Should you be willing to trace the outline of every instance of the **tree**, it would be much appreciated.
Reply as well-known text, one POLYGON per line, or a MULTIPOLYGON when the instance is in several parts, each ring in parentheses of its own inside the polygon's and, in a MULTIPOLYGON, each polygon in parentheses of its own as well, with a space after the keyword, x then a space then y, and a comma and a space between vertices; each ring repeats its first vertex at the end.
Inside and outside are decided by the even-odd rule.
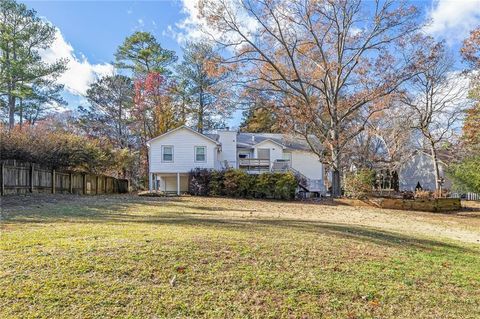
POLYGON ((182 63, 178 66, 177 71, 181 83, 185 83, 185 89, 190 98, 190 111, 197 131, 201 133, 205 131, 222 125, 222 121, 227 117, 233 108, 231 92, 231 87, 229 84, 230 71, 222 64, 222 59, 220 55, 214 51, 212 46, 204 42, 193 43, 189 42, 184 49, 183 59, 182 63))
POLYGON ((244 132, 259 133, 279 133, 281 132, 278 121, 273 111, 265 107, 258 106, 260 107, 252 107, 247 110, 243 113, 244 118, 242 123, 240 125, 240 131, 244 132))
POLYGON ((1 0, 0 5, 0 98, 5 99, 8 112, 9 129, 12 129, 15 123, 15 114, 18 108, 20 112, 20 117, 23 118, 24 105, 21 100, 29 100, 38 103, 45 103, 58 98, 56 92, 60 91, 60 86, 54 82, 66 69, 66 60, 60 59, 51 64, 43 62, 38 51, 50 47, 55 38, 56 29, 39 17, 35 11, 29 9, 23 4, 19 4, 12 0, 1 0))
POLYGON ((395 96, 393 100, 384 101, 393 105, 371 117, 368 122, 364 131, 356 136, 348 147, 346 152, 346 156, 349 164, 353 164, 357 168, 373 168, 378 170, 397 171, 400 167, 412 154, 414 150, 412 130, 410 128, 410 121, 407 110, 398 101, 395 96))
POLYGON ((38 120, 43 120, 48 113, 48 111, 56 107, 68 104, 61 95, 63 89, 63 85, 58 84, 51 79, 37 79, 32 85, 28 93, 24 98, 20 99, 19 116, 19 124, 21 128, 24 121, 33 126, 38 120))
POLYGON ((246 0, 239 3, 225 0, 204 0, 199 7, 209 27, 213 31, 209 33, 220 44, 231 49, 234 53, 229 62, 236 63, 242 68, 245 84, 253 88, 275 92, 284 97, 280 112, 290 119, 290 128, 305 137, 321 161, 329 165, 333 171, 332 196, 340 196, 340 172, 342 168, 342 157, 349 142, 362 131, 371 116, 382 109, 375 102, 395 91, 414 74, 422 54, 413 50, 405 50, 405 44, 416 39, 412 36, 420 27, 418 23, 418 11, 415 7, 389 0, 371 2, 334 0, 328 1, 299 0, 257 1, 246 0), (322 141, 323 147, 317 148, 311 137, 322 141))
POLYGON ((155 72, 151 72, 144 77, 146 78, 136 80, 134 85, 135 93, 134 101, 135 105, 132 115, 136 118, 137 125, 137 129, 141 137, 144 144, 150 139, 166 132, 178 126, 178 122, 175 113, 173 105, 172 97, 170 93, 174 85, 171 83, 167 77, 155 72))
POLYGON ((79 106, 80 117, 79 118, 79 124, 88 135, 96 137, 107 137, 115 148, 131 148, 133 136, 129 127, 132 121, 131 114, 133 105, 134 91, 132 80, 126 76, 120 75, 113 76, 106 76, 93 83, 87 91, 86 96, 89 106, 79 106))
POLYGON ((174 51, 168 50, 161 47, 161 46, 152 34, 147 32, 140 32, 138 31, 125 39, 123 44, 119 46, 115 54, 115 66, 120 69, 125 69, 130 71, 134 74, 139 74, 144 75, 150 72, 158 72, 162 74, 167 73, 169 66, 176 61, 177 58, 174 51))
POLYGON ((480 192, 480 97, 480 27, 471 31, 469 37, 464 41, 461 53, 464 59, 468 64, 469 68, 466 73, 470 78, 470 86, 469 97, 473 103, 471 107, 467 110, 462 130, 462 138, 458 161, 449 167, 448 173, 453 182, 455 188, 462 191, 480 192))
POLYGON ((410 108, 412 113, 410 118, 412 122, 411 127, 420 132, 424 140, 422 147, 427 147, 430 151, 433 163, 437 191, 441 190, 441 178, 439 168, 439 162, 437 154, 439 148, 449 142, 452 137, 454 137, 455 129, 462 117, 464 110, 463 106, 465 102, 464 89, 461 85, 460 81, 460 77, 452 72, 454 63, 453 58, 447 53, 443 43, 434 43, 430 40, 426 39, 426 52, 430 52, 430 57, 420 72, 412 78, 408 85, 408 89, 402 98, 403 103, 410 108))
POLYGON ((480 27, 478 27, 471 31, 469 37, 464 42, 461 51, 463 58, 468 64, 470 68, 467 73, 470 75, 470 85, 469 98, 474 102, 471 108, 467 110, 463 128, 463 140, 467 147, 473 148, 480 152, 480 125, 477 123, 480 123, 480 27))

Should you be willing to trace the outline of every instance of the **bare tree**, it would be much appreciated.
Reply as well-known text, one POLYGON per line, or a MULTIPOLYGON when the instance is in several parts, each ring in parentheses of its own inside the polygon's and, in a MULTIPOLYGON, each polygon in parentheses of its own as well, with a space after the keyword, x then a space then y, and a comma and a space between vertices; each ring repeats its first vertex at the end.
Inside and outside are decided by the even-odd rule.
POLYGON ((245 0, 238 2, 223 0, 199 0, 200 14, 207 20, 207 30, 218 43, 234 52, 229 62, 238 64, 238 68, 243 70, 243 83, 253 89, 268 90, 282 96, 284 103, 279 111, 290 120, 290 128, 305 137, 320 160, 332 168, 332 196, 340 196, 340 174, 344 152, 350 141, 363 131, 370 117, 384 108, 377 101, 397 90, 400 85, 414 74, 423 55, 419 52, 409 51, 410 60, 399 57, 405 45, 415 39, 413 35, 420 27, 417 23, 418 12, 416 8, 393 0, 379 0, 365 4, 361 1, 329 0, 322 1, 304 0, 245 0), (312 140, 320 140, 323 144, 320 148, 312 140))
POLYGON ((455 136, 455 132, 460 129, 460 120, 464 115, 466 100, 465 80, 460 74, 453 71, 454 61, 450 54, 446 50, 443 43, 431 43, 430 39, 430 44, 426 44, 431 48, 426 48, 430 53, 430 57, 421 71, 410 80, 407 87, 407 93, 404 94, 402 100, 405 105, 409 107, 411 112, 410 117, 411 127, 421 133, 423 145, 421 146, 429 149, 433 162, 436 185, 436 190, 440 192, 441 186, 441 179, 438 162, 438 152, 439 148, 455 136))
POLYGON ((405 109, 395 101, 394 105, 383 111, 376 114, 369 119, 364 131, 359 134, 351 142, 346 152, 349 162, 357 167, 365 167, 393 171, 397 171, 401 165, 414 151, 414 146, 412 132, 410 128, 410 120, 405 109))

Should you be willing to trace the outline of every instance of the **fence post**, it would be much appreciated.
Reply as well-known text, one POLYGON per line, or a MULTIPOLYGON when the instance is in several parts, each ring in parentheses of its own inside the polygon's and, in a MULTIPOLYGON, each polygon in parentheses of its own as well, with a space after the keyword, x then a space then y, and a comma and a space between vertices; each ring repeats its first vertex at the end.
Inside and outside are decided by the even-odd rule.
POLYGON ((87 193, 87 188, 86 173, 83 173, 83 180, 82 191, 85 196, 87 193))
POLYGON ((34 187, 34 165, 36 164, 32 163, 30 165, 30 193, 33 193, 34 187))
POLYGON ((1 164, 1 195, 4 195, 5 193, 5 164, 3 161, 1 164))
POLYGON ((73 194, 73 175, 70 171, 69 176, 69 190, 70 194, 73 194))
POLYGON ((52 184, 51 182, 52 190, 52 194, 55 194, 56 184, 56 178, 55 169, 52 169, 52 175, 51 173, 52 179, 52 184))

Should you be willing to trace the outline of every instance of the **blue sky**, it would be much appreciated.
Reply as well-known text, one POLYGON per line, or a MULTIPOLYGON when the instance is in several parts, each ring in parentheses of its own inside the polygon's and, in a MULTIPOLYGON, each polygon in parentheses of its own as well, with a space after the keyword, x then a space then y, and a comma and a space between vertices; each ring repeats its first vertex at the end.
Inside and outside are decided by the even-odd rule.
MULTIPOLYGON (((88 86, 96 77, 114 72, 111 64, 115 50, 127 36, 138 30, 152 32, 164 48, 175 50, 181 57, 181 44, 183 40, 197 36, 199 31, 195 26, 197 20, 196 0, 165 0, 163 1, 23 1, 27 6, 36 10, 38 14, 52 23, 60 30, 53 47, 45 55, 46 60, 51 61, 59 57, 65 57, 70 60, 68 72, 59 80, 66 86, 65 95, 71 109, 76 109, 79 104, 84 102, 82 96, 88 86)), ((446 40, 453 52, 457 54, 461 43, 471 29, 480 24, 480 0, 425 0, 412 2, 423 10, 424 17, 432 22, 427 31, 436 38, 446 40)), ((239 113, 231 121, 230 126, 238 125, 239 113)))

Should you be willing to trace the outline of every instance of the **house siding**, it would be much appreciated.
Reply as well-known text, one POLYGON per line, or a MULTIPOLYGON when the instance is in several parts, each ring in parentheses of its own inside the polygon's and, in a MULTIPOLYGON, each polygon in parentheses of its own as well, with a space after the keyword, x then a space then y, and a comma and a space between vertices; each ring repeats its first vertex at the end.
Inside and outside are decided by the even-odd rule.
POLYGON ((213 142, 187 129, 181 129, 151 142, 150 147, 150 173, 175 173, 177 172, 184 173, 188 172, 194 168, 215 168, 215 161, 217 157, 217 145, 213 142), (173 162, 162 162, 162 145, 170 145, 174 146, 173 157, 173 162), (206 146, 206 162, 195 162, 195 146, 206 146))
MULTIPOLYGON (((414 191, 417 184, 419 182, 423 189, 432 191, 436 189, 433 160, 432 157, 424 153, 418 153, 413 156, 405 163, 401 167, 399 171, 399 182, 400 190, 407 191, 414 191)), ((445 177, 445 182, 443 186, 444 189, 450 189, 452 185, 451 181, 446 178, 444 172, 446 167, 443 163, 439 163, 440 176, 445 177)))
POLYGON ((318 180, 323 179, 323 165, 319 160, 317 155, 309 152, 303 151, 297 151, 293 150, 295 151, 291 151, 292 155, 292 162, 291 164, 294 169, 298 171, 304 175, 308 178, 314 180, 318 180))
POLYGON ((254 158, 258 158, 258 149, 270 149, 270 163, 272 164, 275 160, 282 159, 283 157, 283 148, 279 145, 275 143, 269 141, 265 141, 265 142, 255 145, 254 150, 254 158))

